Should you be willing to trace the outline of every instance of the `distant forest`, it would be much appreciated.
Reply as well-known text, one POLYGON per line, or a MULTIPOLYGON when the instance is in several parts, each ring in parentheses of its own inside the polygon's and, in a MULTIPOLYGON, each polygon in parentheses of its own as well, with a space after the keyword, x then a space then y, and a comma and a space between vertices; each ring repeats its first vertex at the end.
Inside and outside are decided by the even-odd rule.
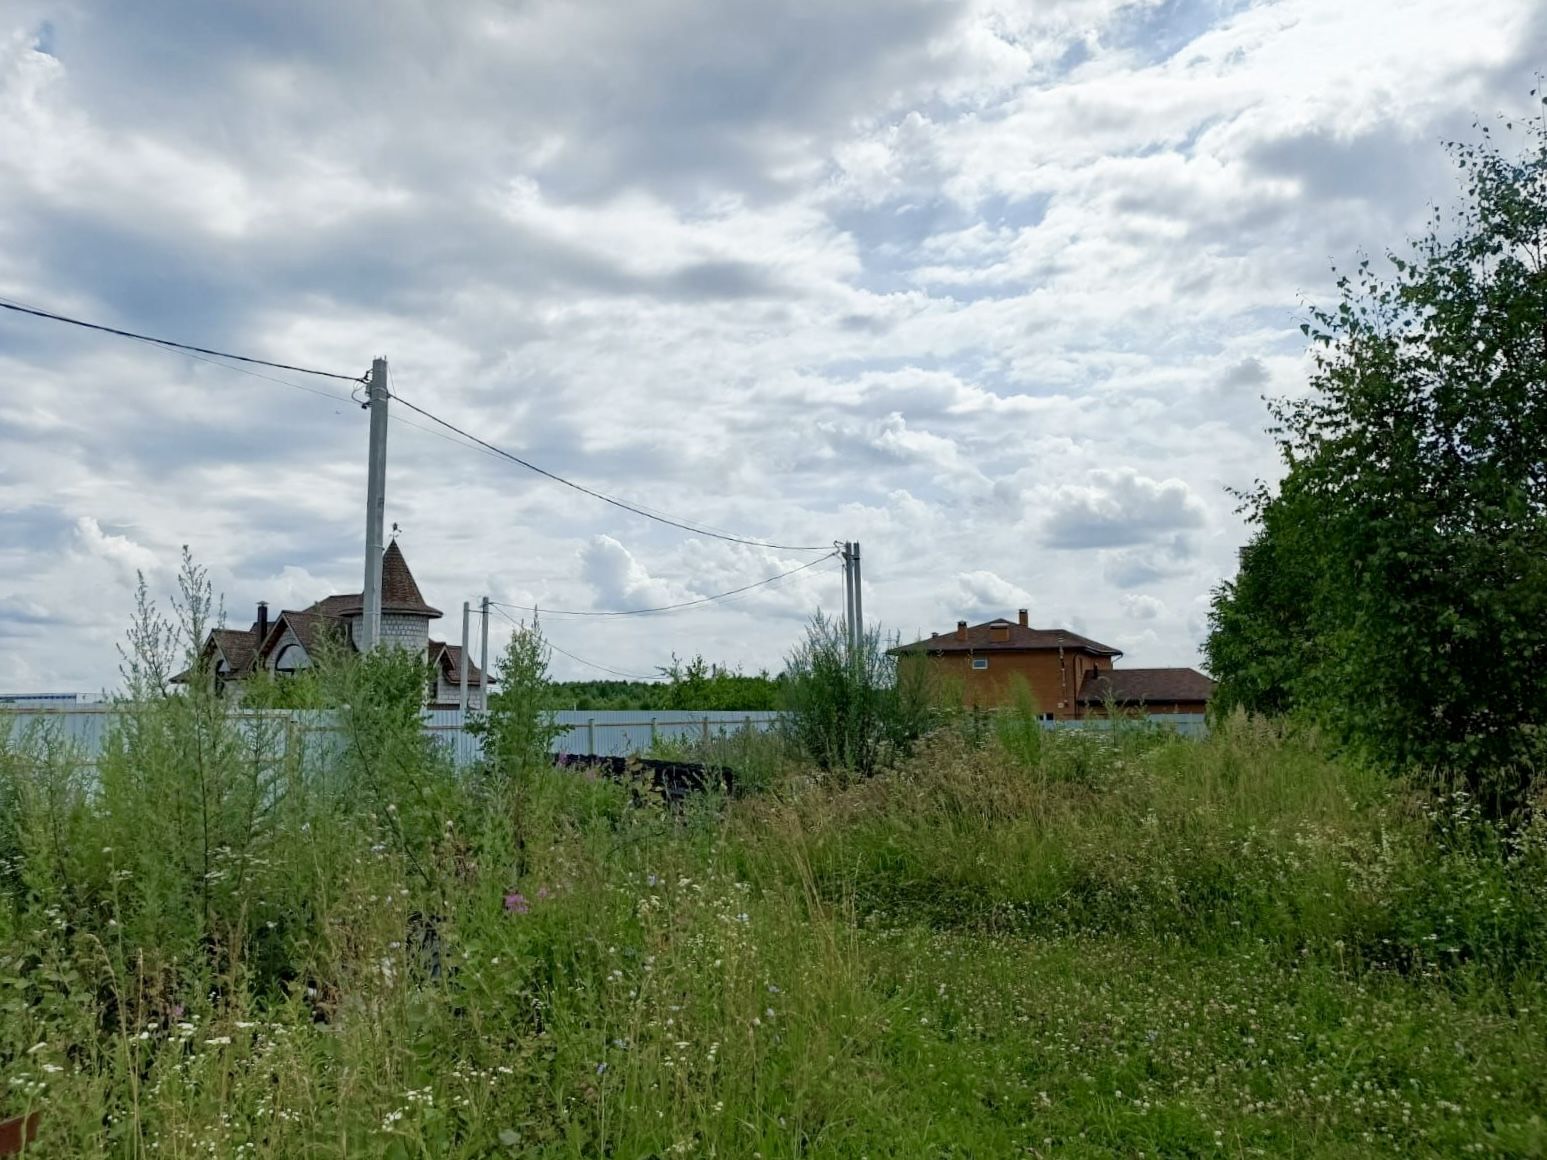
POLYGON ((685 663, 674 656, 671 666, 661 669, 661 681, 606 680, 556 681, 552 683, 552 701, 556 708, 578 710, 614 710, 771 711, 780 708, 783 677, 762 672, 751 676, 705 661, 700 655, 685 663))

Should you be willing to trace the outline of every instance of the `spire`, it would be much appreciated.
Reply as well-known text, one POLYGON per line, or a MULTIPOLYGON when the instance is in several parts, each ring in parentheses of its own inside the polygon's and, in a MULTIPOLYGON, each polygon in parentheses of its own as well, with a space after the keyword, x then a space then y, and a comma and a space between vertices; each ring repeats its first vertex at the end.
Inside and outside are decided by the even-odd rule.
POLYGON ((432 618, 441 617, 441 611, 427 604, 408 566, 396 538, 385 549, 382 564, 382 610, 403 613, 418 613, 432 618))

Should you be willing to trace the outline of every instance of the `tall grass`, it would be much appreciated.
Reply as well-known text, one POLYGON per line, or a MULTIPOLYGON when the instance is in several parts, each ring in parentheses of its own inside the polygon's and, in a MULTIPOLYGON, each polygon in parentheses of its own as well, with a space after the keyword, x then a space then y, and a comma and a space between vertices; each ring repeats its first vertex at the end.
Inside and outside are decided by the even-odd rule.
POLYGON ((1309 736, 1238 716, 1199 742, 1143 731, 1035 736, 943 728, 877 777, 831 778, 769 738, 735 740, 764 765, 758 792, 674 809, 608 782, 522 760, 460 775, 422 737, 413 711, 423 673, 388 653, 328 676, 346 711, 345 744, 322 746, 289 729, 250 730, 201 687, 122 705, 123 726, 96 770, 55 737, 9 735, 0 756, 0 1117, 41 1109, 40 1156, 826 1156, 1539 1154, 1547 1145, 1547 843, 1540 821, 1500 832, 1463 797, 1436 797, 1341 764, 1309 736))

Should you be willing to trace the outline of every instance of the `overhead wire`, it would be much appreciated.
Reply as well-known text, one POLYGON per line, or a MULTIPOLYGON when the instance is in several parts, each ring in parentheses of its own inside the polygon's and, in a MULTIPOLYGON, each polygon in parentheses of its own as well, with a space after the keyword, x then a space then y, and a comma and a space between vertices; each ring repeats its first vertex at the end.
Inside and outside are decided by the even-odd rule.
POLYGON ((831 551, 831 545, 796 545, 780 544, 724 533, 682 521, 617 498, 570 480, 482 439, 417 405, 393 391, 390 397, 416 413, 485 450, 556 482, 625 511, 698 535, 751 546, 788 551, 831 551))
POLYGON ((366 376, 345 374, 288 364, 211 349, 99 324, 48 311, 12 300, 0 297, 0 308, 37 317, 198 355, 212 356, 281 370, 350 382, 364 382, 366 376))
MULTIPOLYGON (((393 392, 388 392, 390 397, 464 441, 460 444, 515 463, 546 478, 633 514, 695 534, 745 545, 787 551, 823 551, 829 554, 810 564, 727 593, 659 608, 610 613, 548 610, 556 615, 635 615, 672 610, 722 599, 758 587, 831 558, 830 545, 786 545, 739 536, 712 527, 685 522, 643 505, 624 501, 558 475, 476 436, 393 392)), ((349 375, 247 356, 167 339, 83 320, 0 297, 0 309, 100 332, 171 349, 207 363, 339 402, 360 402, 353 390, 349 397, 280 379, 247 368, 257 366, 360 384, 368 381, 368 375, 349 375), (232 366, 233 361, 247 366, 232 366)), ((394 415, 398 422, 457 444, 458 440, 394 415)))
MULTIPOLYGON (((595 617, 612 618, 662 613, 706 604, 726 599, 758 588, 776 583, 790 576, 817 566, 836 557, 836 553, 830 551, 827 556, 821 557, 773 576, 721 593, 666 605, 647 608, 626 610, 567 610, 546 608, 535 606, 534 611, 541 614, 577 617, 595 617)), ((510 608, 524 608, 529 606, 490 601, 491 605, 510 608)))
MULTIPOLYGON (((659 674, 649 675, 630 673, 608 667, 581 657, 562 648, 544 635, 543 643, 562 655, 581 664, 627 680, 642 681, 657 681, 661 679, 659 674)), ((497 605, 491 601, 490 606, 504 619, 516 628, 525 627, 503 610, 505 606, 497 605)))

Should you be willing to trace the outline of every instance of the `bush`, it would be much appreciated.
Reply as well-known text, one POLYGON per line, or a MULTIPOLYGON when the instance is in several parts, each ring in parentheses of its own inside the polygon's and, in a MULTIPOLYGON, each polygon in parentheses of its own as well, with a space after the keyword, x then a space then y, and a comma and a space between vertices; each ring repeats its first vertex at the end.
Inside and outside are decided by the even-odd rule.
POLYGON ((818 612, 808 626, 806 638, 787 659, 785 678, 786 727, 793 742, 821 768, 868 775, 909 752, 930 726, 934 716, 922 666, 902 665, 886 650, 879 626, 865 630, 857 649, 851 648, 844 626, 818 612))

